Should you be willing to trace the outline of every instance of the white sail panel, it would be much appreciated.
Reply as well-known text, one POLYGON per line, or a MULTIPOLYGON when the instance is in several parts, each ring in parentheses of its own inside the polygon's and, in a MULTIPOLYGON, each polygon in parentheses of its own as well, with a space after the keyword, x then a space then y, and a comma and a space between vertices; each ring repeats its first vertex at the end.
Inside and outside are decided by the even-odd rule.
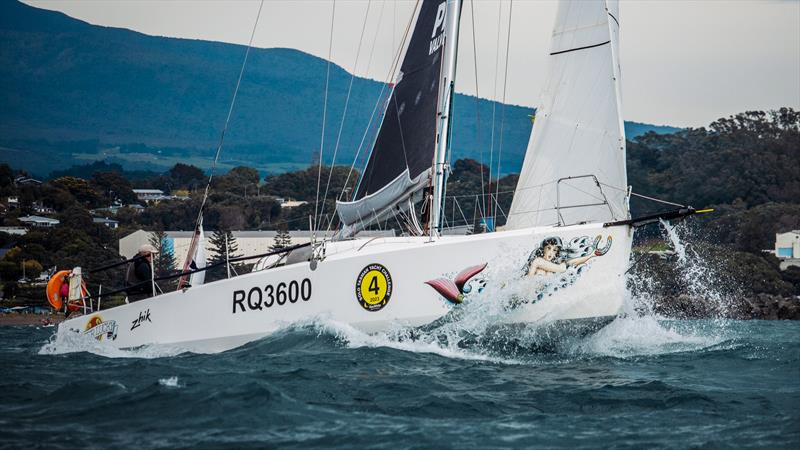
POLYGON ((625 139, 620 107, 618 51, 618 19, 616 0, 608 9, 604 0, 565 0, 560 3, 552 39, 547 81, 544 87, 520 177, 508 217, 507 228, 512 229, 527 227, 617 220, 628 217, 626 190, 625 139), (593 174, 599 183, 592 177, 565 179, 593 174))

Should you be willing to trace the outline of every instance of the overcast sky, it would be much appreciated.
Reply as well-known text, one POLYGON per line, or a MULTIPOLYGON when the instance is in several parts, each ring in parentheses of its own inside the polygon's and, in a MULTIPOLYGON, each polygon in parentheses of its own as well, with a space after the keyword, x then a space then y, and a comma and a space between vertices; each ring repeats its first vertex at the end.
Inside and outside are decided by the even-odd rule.
MULTIPOLYGON (((620 8, 624 119, 677 126, 703 126, 720 117, 747 110, 792 106, 800 109, 800 0, 622 0, 620 8)), ((31 5, 59 11, 93 24, 127 28, 148 34, 247 44, 259 5, 259 0, 171 0, 24 0, 31 5)), ((412 0, 336 0, 331 59, 351 72, 354 67, 359 75, 384 80, 414 6, 412 0), (359 39, 365 23, 364 38, 359 39)), ((458 91, 475 94, 475 53, 477 57, 479 96, 502 100, 509 10, 509 0, 474 0, 476 53, 473 49, 471 0, 464 0, 457 80, 458 91)), ((508 63, 507 102, 536 107, 544 75, 543 69, 557 4, 554 0, 514 0, 511 18, 510 49, 508 63)), ((255 47, 291 47, 327 59, 333 0, 266 0, 255 36, 255 47)))

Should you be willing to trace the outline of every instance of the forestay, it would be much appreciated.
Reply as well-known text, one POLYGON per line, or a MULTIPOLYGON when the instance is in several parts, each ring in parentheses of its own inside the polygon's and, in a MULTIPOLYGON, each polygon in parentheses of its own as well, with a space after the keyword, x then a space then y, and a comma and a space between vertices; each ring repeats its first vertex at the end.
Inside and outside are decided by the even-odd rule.
POLYGON ((347 202, 337 202, 337 212, 343 224, 342 234, 351 235, 395 210, 406 208, 410 197, 430 183, 431 170, 436 142, 436 124, 445 32, 446 0, 424 0, 419 8, 414 26, 402 64, 395 80, 394 88, 388 101, 375 144, 352 200, 347 202))
POLYGON ((508 229, 586 222, 604 222, 628 217, 628 209, 626 189, 625 138, 620 106, 618 43, 619 18, 616 0, 565 0, 560 3, 552 38, 548 74, 507 223, 508 229), (592 177, 564 179, 593 174, 599 183, 592 177))

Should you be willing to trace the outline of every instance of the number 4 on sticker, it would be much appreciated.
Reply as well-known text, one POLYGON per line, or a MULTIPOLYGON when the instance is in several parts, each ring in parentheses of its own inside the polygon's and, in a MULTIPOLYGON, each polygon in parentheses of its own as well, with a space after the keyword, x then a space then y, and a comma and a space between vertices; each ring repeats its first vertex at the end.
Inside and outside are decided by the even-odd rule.
POLYGON ((372 312, 379 311, 387 305, 392 293, 392 282, 390 272, 382 265, 377 263, 368 265, 360 272, 356 282, 355 290, 357 299, 360 305, 366 310, 372 312))

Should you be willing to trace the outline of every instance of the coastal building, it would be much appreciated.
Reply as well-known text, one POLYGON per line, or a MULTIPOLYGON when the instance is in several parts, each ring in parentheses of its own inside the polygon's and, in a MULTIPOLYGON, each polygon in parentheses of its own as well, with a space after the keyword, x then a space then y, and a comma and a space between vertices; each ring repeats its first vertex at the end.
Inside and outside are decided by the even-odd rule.
POLYGON ((18 220, 24 224, 30 226, 40 228, 48 228, 53 227, 59 224, 60 222, 59 220, 46 217, 39 216, 33 215, 24 217, 20 217, 18 220))
POLYGON ((780 269, 783 270, 790 266, 796 266, 800 267, 800 230, 793 230, 786 232, 776 234, 775 249, 775 255, 780 259, 780 269))
POLYGON ((27 234, 28 230, 26 228, 22 227, 6 226, 2 226, 4 227, 0 227, 0 233, 5 233, 7 234, 21 236, 27 234))
POLYGON ((99 217, 94 217, 93 219, 93 223, 103 225, 109 228, 114 229, 118 228, 119 224, 118 220, 110 219, 107 217, 103 218, 99 217))
POLYGON ((14 179, 14 183, 19 186, 34 185, 41 185, 42 183, 41 181, 27 176, 21 175, 19 176, 18 176, 14 179))
POLYGON ((304 205, 309 203, 305 201, 285 200, 281 202, 280 203, 281 208, 292 208, 304 205))
POLYGON ((31 206, 34 211, 38 214, 55 214, 56 211, 52 208, 46 206, 41 202, 34 201, 31 206))
MULTIPOLYGON (((277 231, 233 231, 233 236, 238 246, 238 253, 244 256, 252 256, 268 252, 270 247, 274 244, 277 231)), ((173 249, 177 267, 182 268, 191 242, 193 231, 166 231, 166 238, 165 247, 173 249)), ((119 239, 119 254, 124 258, 129 259, 136 255, 140 246, 149 243, 153 233, 142 230, 138 230, 119 239)), ((291 245, 303 244, 310 241, 311 233, 306 230, 288 231, 291 238, 291 245)), ((396 235, 395 230, 371 231, 359 232, 359 237, 390 237, 396 235)), ((213 234, 213 231, 205 230, 206 254, 211 258, 210 238, 213 234)), ((256 263, 255 260, 249 262, 256 263)))
POLYGON ((134 194, 136 195, 138 200, 143 201, 159 201, 168 198, 162 190, 158 189, 133 189, 134 194))

